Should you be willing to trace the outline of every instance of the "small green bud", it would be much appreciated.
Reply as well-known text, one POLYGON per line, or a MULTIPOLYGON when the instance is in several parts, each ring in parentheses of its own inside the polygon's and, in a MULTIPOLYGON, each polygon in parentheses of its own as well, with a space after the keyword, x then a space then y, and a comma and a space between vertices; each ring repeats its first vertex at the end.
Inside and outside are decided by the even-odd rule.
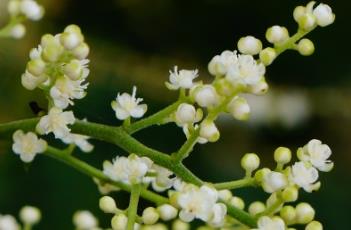
POLYGON ((67 75, 70 79, 74 80, 78 80, 81 77, 83 69, 81 64, 80 61, 73 59, 67 64, 63 67, 63 70, 66 76, 67 75))
POLYGON ((303 39, 299 41, 297 45, 297 49, 300 54, 304 56, 308 56, 313 54, 315 49, 314 45, 312 41, 308 39, 303 39))
POLYGON ((115 213, 117 209, 117 207, 115 201, 112 197, 108 196, 104 196, 100 198, 99 202, 99 206, 102 211, 106 213, 115 213))
POLYGON ((294 20, 298 23, 301 19, 306 13, 306 7, 302 6, 297 6, 294 10, 293 14, 294 20))
POLYGON ((84 42, 82 43, 72 50, 72 52, 75 57, 80 60, 85 59, 88 55, 90 51, 90 50, 89 46, 85 43, 84 42))
POLYGON ((142 219, 145 224, 149 225, 154 224, 158 221, 159 217, 159 215, 157 211, 154 207, 149 207, 145 209, 144 210, 142 214, 142 219))
POLYGON ((244 54, 253 55, 255 55, 259 53, 262 49, 262 42, 258 39, 252 36, 248 36, 240 38, 237 45, 240 52, 244 54))
POLYGON ((306 224, 310 222, 314 219, 315 214, 315 210, 307 203, 299 203, 296 207, 296 219, 297 223, 302 224, 306 224))
POLYGON ((280 211, 280 215, 286 223, 291 224, 295 222, 296 218, 296 211, 294 207, 290 206, 284 206, 280 211))
POLYGON ((256 172, 254 177, 257 182, 261 183, 263 180, 263 179, 265 176, 266 175, 272 171, 268 168, 263 168, 261 169, 256 172))
POLYGON ((242 168, 246 170, 246 171, 250 173, 257 169, 259 167, 260 163, 260 158, 256 155, 258 154, 252 153, 248 153, 244 155, 241 160, 241 164, 242 168))
POLYGON ((316 20, 315 16, 309 13, 302 15, 299 21, 298 22, 299 27, 304 30, 307 31, 309 31, 313 29, 313 28, 316 24, 316 20))
POLYGON ((249 213, 252 215, 258 215, 256 214, 261 213, 265 211, 266 207, 264 203, 259 201, 254 201, 256 202, 251 203, 248 209, 249 213))
POLYGON ((316 221, 314 221, 310 222, 306 227, 305 230, 323 230, 323 226, 320 222, 316 221))
POLYGON ((261 61, 265 66, 269 66, 275 59, 277 55, 275 49, 270 47, 268 47, 264 49, 260 52, 259 56, 261 61))
POLYGON ((286 202, 293 202, 297 200, 298 196, 298 189, 295 187, 288 187, 283 190, 281 195, 282 199, 286 202))
POLYGON ((54 62, 58 61, 63 52, 63 47, 59 45, 53 44, 49 44, 43 49, 42 56, 43 60, 49 62, 54 62))
POLYGON ((245 208, 245 204, 243 200, 244 199, 242 199, 239 197, 235 196, 231 198, 229 203, 235 207, 242 210, 245 208))
POLYGON ((271 27, 266 31, 266 38, 269 42, 273 44, 277 44, 285 42, 289 37, 289 33, 286 27, 283 27, 281 26, 276 25, 271 27))
POLYGON ((113 229, 114 230, 125 230, 127 226, 128 218, 127 219, 126 215, 122 214, 117 214, 119 215, 115 215, 111 220, 111 225, 113 229))
POLYGON ((35 76, 38 76, 44 73, 46 65, 46 64, 43 60, 39 59, 35 59, 30 61, 27 63, 27 68, 28 72, 35 76))
POLYGON ((279 147, 275 150, 274 155, 274 159, 277 163, 281 164, 285 164, 289 162, 290 162, 292 156, 291 151, 289 148, 283 147, 279 147))

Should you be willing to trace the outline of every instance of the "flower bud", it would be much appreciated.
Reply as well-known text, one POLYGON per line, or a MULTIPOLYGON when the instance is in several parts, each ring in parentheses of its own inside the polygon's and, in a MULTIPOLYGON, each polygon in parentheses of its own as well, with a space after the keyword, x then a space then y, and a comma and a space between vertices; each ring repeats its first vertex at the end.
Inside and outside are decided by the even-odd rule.
POLYGON ((89 46, 85 43, 84 42, 82 43, 72 50, 72 52, 75 57, 80 60, 85 59, 88 55, 90 51, 90 50, 89 46))
POLYGON ((78 211, 74 214, 73 219, 73 221, 75 225, 78 229, 91 229, 97 227, 97 223, 98 225, 96 218, 88 211, 78 211))
POLYGON ((296 219, 297 223, 302 224, 306 224, 310 222, 314 219, 315 214, 315 210, 307 203, 299 203, 296 207, 296 219))
POLYGON ((175 115, 176 121, 177 123, 182 124, 187 124, 192 123, 195 121, 196 115, 196 110, 194 106, 190 104, 184 103, 183 103, 179 105, 175 115))
POLYGON ((231 191, 227 189, 223 190, 218 191, 218 194, 219 198, 225 201, 229 201, 233 196, 231 191))
POLYGON ((320 222, 316 221, 313 221, 309 223, 305 228, 305 230, 323 230, 323 226, 320 222))
POLYGON ((258 168, 260 164, 260 160, 258 156, 254 153, 248 153, 244 155, 241 160, 241 164, 242 168, 246 171, 250 173, 257 169, 258 168))
POLYGON ((218 95, 215 88, 211 85, 205 85, 203 86, 199 86, 194 90, 193 95, 194 99, 200 106, 205 107, 213 107, 217 105, 218 103, 218 95))
POLYGON ((32 60, 27 63, 27 67, 26 67, 29 73, 31 73, 33 75, 38 76, 44 73, 46 65, 46 64, 43 60, 39 59, 36 59, 32 60))
POLYGON ((308 56, 313 54, 315 49, 314 45, 312 41, 308 39, 302 39, 298 42, 297 47, 297 49, 300 54, 304 56, 308 56))
POLYGON ((70 25, 68 25, 64 30, 64 32, 73 33, 77 33, 81 34, 81 30, 79 26, 72 24, 70 25))
POLYGON ((271 193, 275 192, 284 188, 288 185, 288 181, 287 177, 283 174, 278 172, 272 171, 271 171, 263 177, 262 186, 262 187, 266 192, 271 193))
POLYGON ((44 13, 44 9, 35 1, 29 0, 22 0, 21 2, 20 9, 23 14, 28 18, 35 21, 41 19, 44 13))
POLYGON ((259 201, 254 201, 256 202, 251 203, 248 209, 249 213, 254 216, 265 211, 266 207, 265 204, 259 201))
POLYGON ((270 47, 268 47, 264 49, 260 52, 259 56, 261 61, 265 66, 269 66, 275 59, 277 55, 275 49, 270 47))
POLYGON ((298 22, 299 27, 306 31, 309 31, 313 29, 313 28, 316 24, 316 18, 311 14, 309 13, 302 15, 299 21, 298 22))
POLYGON ((188 223, 184 222, 179 219, 178 219, 174 221, 172 225, 172 229, 177 230, 188 230, 190 229, 190 225, 188 223))
POLYGON ((297 200, 298 196, 298 189, 295 187, 288 187, 283 190, 281 195, 282 199, 286 202, 293 202, 297 200))
POLYGON ((29 206, 24 206, 20 211, 19 215, 22 222, 29 225, 33 225, 39 222, 41 218, 41 213, 39 209, 35 207, 29 206))
POLYGON ((335 15, 332 11, 332 9, 328 5, 321 3, 313 10, 313 14, 316 18, 317 24, 322 27, 328 26, 328 25, 332 24, 335 20, 335 15))
POLYGON ((172 206, 168 204, 163 204, 157 208, 158 213, 159 212, 161 220, 167 221, 173 219, 177 216, 178 210, 172 206))
POLYGON ((49 62, 54 62, 58 61, 58 60, 63 52, 63 48, 59 45, 51 43, 52 44, 47 45, 43 50, 42 55, 43 60, 49 62))
POLYGON ((20 23, 12 27, 11 32, 10 30, 10 34, 13 38, 18 39, 22 38, 25 34, 26 33, 26 29, 24 25, 20 23))
POLYGON ((285 42, 289 37, 289 33, 287 29, 287 28, 280 26, 276 25, 269 28, 266 33, 266 38, 269 42, 273 44, 285 42))
POLYGON ((284 206, 280 211, 280 215, 287 224, 291 224, 295 222, 296 216, 296 211, 294 207, 290 206, 284 206))
POLYGON ((43 47, 41 48, 44 48, 52 44, 58 45, 58 43, 56 39, 53 35, 49 34, 46 34, 42 36, 41 39, 41 44, 39 44, 43 47))
POLYGON ((294 20, 298 23, 301 19, 306 13, 306 7, 302 6, 297 6, 294 10, 293 14, 294 20))
POLYGON ((111 225, 113 230, 125 230, 127 226, 128 218, 123 214, 117 214, 119 215, 115 215, 111 220, 111 225))
POLYGON ((102 211, 106 213, 115 213, 117 209, 117 207, 115 201, 112 197, 108 196, 104 196, 100 198, 99 202, 99 206, 102 211))
POLYGON ((227 107, 228 112, 235 118, 239 120, 248 120, 250 113, 250 108, 245 98, 237 96, 238 97, 234 97, 227 107))
POLYGON ((257 182, 261 183, 266 174, 270 173, 272 171, 268 168, 263 168, 259 170, 255 173, 254 177, 257 182))
POLYGON ((245 36, 247 37, 242 37, 238 42, 238 48, 241 53, 251 55, 255 55, 259 53, 262 49, 262 42, 258 39, 252 36, 245 36))
POLYGON ((159 214, 156 209, 152 207, 149 207, 145 209, 144 210, 142 214, 142 219, 145 224, 150 225, 155 224, 158 220, 160 216, 159 215, 159 214))
POLYGON ((262 77, 262 79, 255 84, 253 85, 249 85, 248 88, 248 92, 249 92, 256 95, 262 95, 266 93, 268 91, 269 87, 264 77, 262 77))
POLYGON ((216 126, 214 122, 212 121, 203 121, 200 125, 200 136, 211 142, 215 142, 219 139, 220 135, 219 131, 216 126))
POLYGON ((243 210, 245 208, 245 204, 243 200, 239 197, 235 196, 231 198, 229 202, 230 204, 239 209, 243 210))
POLYGON ((60 35, 60 41, 63 46, 68 50, 71 50, 75 48, 80 45, 83 41, 83 37, 81 33, 71 32, 65 32, 60 35))
POLYGON ((83 70, 82 66, 79 60, 73 59, 68 64, 64 65, 63 70, 65 74, 66 75, 72 80, 77 80, 81 77, 83 70))
POLYGON ((290 162, 292 156, 291 151, 289 148, 283 147, 279 147, 275 150, 274 155, 274 159, 277 163, 281 164, 285 164, 289 162, 290 162))

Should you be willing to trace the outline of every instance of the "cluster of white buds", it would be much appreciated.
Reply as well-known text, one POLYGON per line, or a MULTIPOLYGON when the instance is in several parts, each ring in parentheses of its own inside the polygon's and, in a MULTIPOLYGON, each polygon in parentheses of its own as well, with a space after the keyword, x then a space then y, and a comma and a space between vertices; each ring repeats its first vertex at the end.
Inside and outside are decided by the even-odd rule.
POLYGON ((73 223, 76 229, 79 230, 103 230, 98 226, 99 224, 99 223, 97 219, 90 211, 85 210, 81 210, 76 212, 75 212, 73 216, 73 223))
POLYGON ((12 20, 16 22, 11 28, 9 32, 9 35, 14 38, 18 39, 22 38, 25 34, 26 30, 25 26, 21 23, 24 19, 28 19, 33 21, 37 21, 41 19, 43 17, 44 13, 44 8, 40 5, 34 0, 10 0, 8 3, 7 8, 12 20))
POLYGON ((17 221, 16 218, 11 215, 1 215, 0 213, 0 230, 15 230, 26 229, 30 229, 35 225, 41 220, 41 212, 38 208, 31 206, 23 206, 19 213, 19 217, 21 221, 23 224, 23 229, 21 226, 17 221))

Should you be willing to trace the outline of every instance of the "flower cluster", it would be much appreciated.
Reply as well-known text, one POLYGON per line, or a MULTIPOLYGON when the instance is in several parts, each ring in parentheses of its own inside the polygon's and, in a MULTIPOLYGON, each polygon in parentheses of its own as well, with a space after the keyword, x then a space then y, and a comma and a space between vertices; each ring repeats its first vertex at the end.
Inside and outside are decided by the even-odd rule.
POLYGON ((10 36, 17 39, 21 38, 25 35, 26 31, 26 30, 25 26, 21 23, 26 19, 28 19, 33 21, 37 21, 41 19, 43 17, 44 13, 44 8, 40 5, 34 0, 10 0, 8 3, 8 11, 11 17, 11 21, 13 25, 12 24, 9 31, 8 31, 10 36))
MULTIPOLYGON (((37 224, 41 219, 41 213, 39 209, 35 207, 31 206, 25 206, 20 210, 19 215, 20 219, 26 229, 31 229, 31 227, 37 224)), ((23 229, 19 223, 17 222, 16 218, 11 215, 1 215, 0 213, 0 229, 3 230, 18 230, 23 229)))

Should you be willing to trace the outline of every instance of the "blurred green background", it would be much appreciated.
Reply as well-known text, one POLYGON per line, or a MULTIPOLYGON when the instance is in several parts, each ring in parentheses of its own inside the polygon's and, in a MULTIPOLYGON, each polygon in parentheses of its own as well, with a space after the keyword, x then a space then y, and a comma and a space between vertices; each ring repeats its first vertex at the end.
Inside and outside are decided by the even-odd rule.
MULTIPOLYGON (((215 55, 226 49, 235 49, 237 40, 242 36, 253 35, 263 40, 266 28, 275 24, 287 26, 292 34, 297 29, 292 17, 294 6, 308 1, 274 0, 261 1, 229 0, 88 0, 44 0, 39 2, 46 7, 46 15, 42 21, 35 23, 27 23, 28 34, 21 40, 1 39, 0 44, 0 123, 34 116, 27 103, 37 101, 43 108, 46 102, 40 91, 27 91, 20 85, 20 77, 25 68, 30 48, 36 47, 43 33, 60 33, 66 25, 74 23, 80 25, 91 48, 90 62, 89 92, 86 98, 76 103, 74 110, 78 117, 105 124, 118 124, 109 105, 119 91, 131 91, 133 84, 139 87, 138 93, 149 105, 148 115, 174 101, 177 95, 164 87, 164 83, 168 78, 168 70, 177 65, 181 68, 198 68, 202 79, 209 82, 210 78, 207 72, 207 63, 215 55)), ((314 137, 331 146, 336 167, 331 173, 321 173, 322 187, 319 192, 310 194, 302 193, 301 200, 309 202, 317 209, 317 219, 325 223, 325 229, 350 229, 351 155, 351 95, 350 34, 349 13, 351 9, 351 1, 328 1, 336 14, 336 24, 325 28, 319 28, 307 37, 315 42, 316 52, 312 57, 302 57, 297 52, 287 51, 267 71, 266 77, 270 85, 270 94, 259 98, 249 97, 253 117, 248 123, 238 122, 225 116, 218 121, 222 138, 216 143, 196 147, 194 153, 185 162, 197 175, 205 180, 217 182, 243 177, 239 162, 241 156, 247 152, 255 152, 262 156, 262 165, 273 166, 272 153, 277 146, 288 146, 294 151, 314 137)), ((98 207, 99 192, 91 179, 60 163, 45 157, 39 157, 30 165, 25 166, 11 151, 11 140, 0 140, 0 213, 17 214, 19 208, 26 204, 38 206, 43 210, 43 220, 36 229, 72 229, 71 216, 78 209, 90 209, 106 227, 110 217, 102 214, 98 207)), ((185 139, 182 130, 171 124, 163 127, 154 127, 134 135, 143 143, 166 152, 175 151, 185 139)), ((92 140, 96 147, 92 154, 76 153, 78 157, 100 168, 102 161, 124 153, 116 147, 92 140)), ((256 189, 243 189, 234 193, 249 201, 267 198, 266 194, 256 189)), ((6 0, 0 0, 0 26, 8 21, 5 8, 6 0)), ((120 207, 125 207, 129 201, 126 193, 114 194, 120 207)))

